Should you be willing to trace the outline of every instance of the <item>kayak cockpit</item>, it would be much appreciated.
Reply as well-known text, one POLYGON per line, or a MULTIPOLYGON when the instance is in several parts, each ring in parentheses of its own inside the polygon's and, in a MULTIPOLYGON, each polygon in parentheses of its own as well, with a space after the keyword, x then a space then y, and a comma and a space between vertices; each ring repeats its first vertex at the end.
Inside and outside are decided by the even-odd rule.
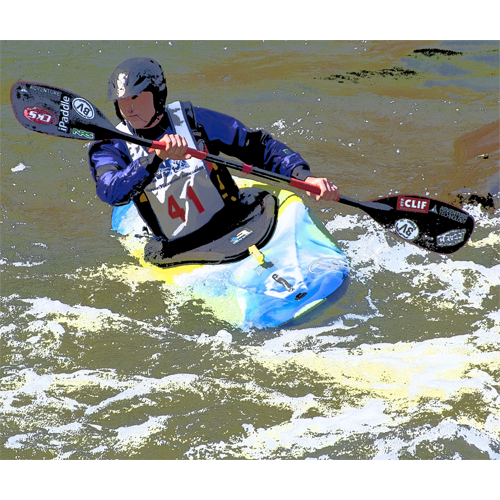
POLYGON ((262 248, 271 238, 276 226, 278 207, 278 201, 271 193, 255 188, 245 188, 240 190, 240 203, 238 209, 222 210, 213 217, 208 224, 188 235, 169 242, 158 238, 151 238, 144 248, 144 258, 147 262, 162 267, 169 267, 188 264, 213 264, 235 262, 243 259, 249 256, 249 247, 262 248))

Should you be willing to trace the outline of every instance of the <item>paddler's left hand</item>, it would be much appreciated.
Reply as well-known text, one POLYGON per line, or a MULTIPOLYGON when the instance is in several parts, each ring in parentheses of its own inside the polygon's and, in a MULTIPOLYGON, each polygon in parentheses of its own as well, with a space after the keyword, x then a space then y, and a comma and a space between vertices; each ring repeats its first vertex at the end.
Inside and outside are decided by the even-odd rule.
MULTIPOLYGON (((186 153, 188 146, 185 138, 177 134, 166 134, 158 141, 166 145, 166 149, 158 149, 154 150, 157 156, 159 156, 162 160, 171 159, 177 160, 186 159, 186 160, 191 158, 191 155, 186 153)), ((153 150, 152 148, 149 150, 150 154, 153 150)))
POLYGON ((321 194, 316 194, 306 191, 307 195, 313 198, 317 201, 323 200, 324 201, 338 201, 340 197, 338 187, 326 178, 307 177, 304 182, 318 186, 321 190, 321 194))

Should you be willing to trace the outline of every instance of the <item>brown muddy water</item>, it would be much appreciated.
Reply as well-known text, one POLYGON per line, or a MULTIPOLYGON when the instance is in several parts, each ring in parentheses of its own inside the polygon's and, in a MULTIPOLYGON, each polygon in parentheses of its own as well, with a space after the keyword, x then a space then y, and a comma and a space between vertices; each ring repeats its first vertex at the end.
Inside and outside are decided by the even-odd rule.
POLYGON ((0 459, 17 459, 500 459, 500 216, 498 211, 499 173, 499 41, 285 41, 34 42, 6 41, 1 44, 1 299, 0 459), (170 101, 182 99, 235 116, 251 128, 263 128, 302 154, 317 175, 328 176, 345 196, 365 200, 396 193, 426 195, 461 205, 476 218, 476 229, 468 245, 448 257, 428 253, 392 237, 356 209, 307 200, 346 254, 352 269, 346 295, 283 327, 256 331, 235 329, 198 300, 182 300, 162 282, 150 278, 110 231, 111 208, 97 199, 87 163, 87 144, 30 133, 17 123, 10 106, 10 87, 22 79, 63 87, 89 99, 115 123, 113 107, 105 101, 107 78, 118 63, 132 56, 148 56, 160 61, 167 75, 170 101))

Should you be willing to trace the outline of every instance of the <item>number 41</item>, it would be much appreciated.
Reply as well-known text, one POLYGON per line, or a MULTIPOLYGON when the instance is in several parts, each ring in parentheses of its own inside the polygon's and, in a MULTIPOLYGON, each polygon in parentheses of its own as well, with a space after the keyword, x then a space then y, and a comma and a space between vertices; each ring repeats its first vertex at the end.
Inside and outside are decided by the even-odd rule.
MULTIPOLYGON (((177 202, 171 194, 168 199, 168 213, 172 219, 181 218, 182 221, 185 222, 185 210, 181 208, 177 202)), ((196 208, 201 215, 205 210, 202 204, 191 186, 187 187, 187 195, 189 199, 193 202, 196 208)))

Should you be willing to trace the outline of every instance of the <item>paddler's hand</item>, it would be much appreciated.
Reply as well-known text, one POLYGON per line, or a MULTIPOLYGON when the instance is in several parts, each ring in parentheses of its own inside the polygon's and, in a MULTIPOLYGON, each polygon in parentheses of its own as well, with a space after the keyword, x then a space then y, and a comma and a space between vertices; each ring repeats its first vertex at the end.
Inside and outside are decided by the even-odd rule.
POLYGON ((307 195, 313 198, 317 201, 323 200, 324 201, 338 201, 340 197, 338 187, 326 178, 307 177, 304 182, 318 186, 321 190, 320 195, 306 191, 307 195))
MULTIPOLYGON (((186 159, 186 160, 191 158, 191 155, 186 153, 188 146, 185 138, 177 134, 166 134, 158 141, 166 145, 166 149, 158 149, 154 150, 157 156, 159 156, 162 160, 171 159, 177 160, 186 159)), ((149 152, 153 152, 152 147, 149 152)))

